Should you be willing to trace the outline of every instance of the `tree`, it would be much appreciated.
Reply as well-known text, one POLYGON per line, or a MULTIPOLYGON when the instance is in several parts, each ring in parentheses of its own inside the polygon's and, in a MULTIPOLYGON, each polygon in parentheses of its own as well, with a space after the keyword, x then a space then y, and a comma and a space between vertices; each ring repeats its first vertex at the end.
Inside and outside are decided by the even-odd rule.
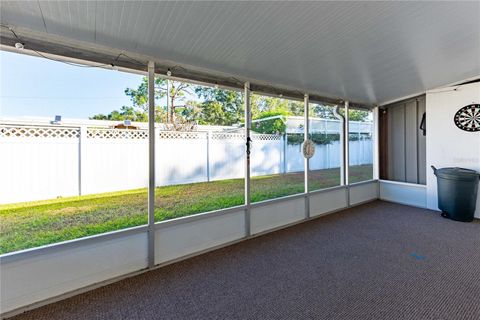
POLYGON ((251 103, 252 114, 254 118, 264 112, 280 112, 292 116, 304 116, 304 103, 302 102, 275 97, 256 95, 252 95, 251 103))
MULTIPOLYGON (((314 116, 325 119, 337 119, 337 117, 335 116, 333 107, 327 105, 315 104, 312 108, 314 116)), ((363 122, 368 120, 369 114, 367 111, 351 109, 349 111, 349 121, 361 121, 363 122)), ((344 108, 339 108, 339 114, 345 116, 344 108)))
POLYGON ((349 120, 352 121, 360 121, 364 122, 368 120, 369 114, 367 111, 359 110, 349 110, 349 120))
MULTIPOLYGON (((155 100, 158 101, 166 96, 168 92, 170 107, 168 111, 166 122, 170 123, 174 123, 176 114, 175 110, 176 106, 176 101, 182 101, 188 93, 191 93, 191 85, 187 83, 159 78, 155 78, 155 85, 154 89, 155 93, 155 100)), ((136 88, 129 88, 125 89, 125 94, 129 96, 134 106, 141 109, 146 113, 148 110, 148 77, 143 77, 141 84, 136 88)))
POLYGON ((289 100, 288 107, 288 111, 289 115, 296 116, 304 116, 305 109, 304 102, 295 101, 289 100))
POLYGON ((89 119, 102 120, 111 120, 118 121, 129 120, 139 122, 148 122, 148 114, 142 110, 139 110, 133 107, 126 106, 122 106, 120 111, 114 110, 110 113, 108 115, 100 114, 95 115, 89 119))
POLYGON ((327 105, 317 104, 313 104, 311 109, 313 114, 311 114, 312 116, 324 119, 337 119, 333 110, 335 108, 327 105))
POLYGON ((200 99, 206 100, 199 105, 200 111, 198 115, 199 117, 199 123, 202 122, 206 124, 217 125, 231 125, 243 122, 244 113, 243 98, 242 94, 236 91, 200 86, 195 87, 195 92, 200 99))
MULTIPOLYGON (((167 96, 167 90, 170 107, 156 107, 155 114, 155 121, 170 124, 172 128, 187 127, 191 124, 201 124, 230 126, 244 122, 244 107, 243 96, 241 92, 210 87, 192 85, 184 82, 173 81, 155 77, 155 99, 158 105, 159 100, 167 96), (178 101, 184 101, 193 91, 201 101, 186 101, 184 105, 178 105, 178 101)), ((119 111, 115 110, 107 115, 100 114, 94 115, 91 119, 148 121, 148 77, 143 77, 141 82, 137 88, 126 88, 125 93, 132 102, 133 106, 123 106, 119 111)), ((258 119, 277 115, 288 116, 304 116, 304 103, 300 101, 289 100, 278 97, 266 96, 251 94, 251 111, 253 119, 258 119)), ((315 117, 335 119, 332 107, 326 105, 312 104, 313 112, 315 117)), ((283 132, 280 118, 259 125, 258 129, 264 132, 283 132)), ((359 110, 350 110, 350 121, 367 121, 369 116, 368 112, 359 110)), ((341 108, 339 113, 345 112, 341 108)))
MULTIPOLYGON (((191 87, 190 84, 183 82, 171 81, 166 84, 165 92, 169 91, 170 106, 169 109, 169 122, 174 124, 175 120, 175 114, 176 116, 175 110, 176 106, 175 101, 178 100, 183 101, 187 93, 191 93, 190 90, 191 87)), ((167 82, 168 80, 164 81, 167 82)))
MULTIPOLYGON (((141 84, 135 89, 130 88, 126 88, 124 91, 127 96, 129 96, 133 104, 133 106, 141 109, 146 112, 148 111, 148 78, 143 76, 141 84)), ((156 81, 162 79, 155 79, 155 100, 161 99, 166 94, 157 90, 157 86, 161 85, 156 81)))
POLYGON ((223 104, 217 101, 206 101, 200 105, 200 112, 198 118, 198 124, 211 125, 232 125, 232 115, 227 113, 225 109, 223 104))
POLYGON ((282 134, 286 132, 286 126, 285 117, 289 114, 285 111, 264 111, 254 118, 254 120, 252 123, 252 128, 255 132, 271 134, 282 134))

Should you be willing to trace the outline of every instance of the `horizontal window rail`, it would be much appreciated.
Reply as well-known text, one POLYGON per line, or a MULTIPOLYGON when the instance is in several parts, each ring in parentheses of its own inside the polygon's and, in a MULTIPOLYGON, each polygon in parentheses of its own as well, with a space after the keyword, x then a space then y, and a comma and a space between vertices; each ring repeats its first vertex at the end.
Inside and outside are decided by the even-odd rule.
MULTIPOLYGON (((67 250, 79 246, 97 242, 106 241, 129 235, 141 233, 147 231, 147 225, 133 227, 114 231, 51 244, 33 248, 7 253, 0 255, 0 259, 1 263, 7 263, 21 259, 24 257, 31 257, 52 252, 67 250)), ((155 229, 160 229, 192 222, 246 210, 247 206, 243 205, 222 209, 180 217, 155 223, 155 229)), ((312 195, 331 192, 337 190, 347 189, 351 186, 359 186, 367 184, 378 183, 378 180, 368 180, 346 186, 337 186, 293 195, 271 199, 259 202, 252 203, 250 207, 254 208, 261 207, 284 202, 296 199, 306 198, 312 195)))

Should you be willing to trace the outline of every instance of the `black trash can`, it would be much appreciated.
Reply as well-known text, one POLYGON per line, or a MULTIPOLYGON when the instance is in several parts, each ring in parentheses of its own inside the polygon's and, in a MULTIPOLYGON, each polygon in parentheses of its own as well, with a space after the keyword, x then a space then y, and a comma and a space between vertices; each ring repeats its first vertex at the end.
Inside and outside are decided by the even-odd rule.
POLYGON ((437 178, 438 192, 438 207, 442 212, 442 216, 458 221, 468 222, 473 221, 476 204, 478 188, 478 184, 480 175, 476 171, 462 168, 445 168, 437 169, 433 166, 431 166, 437 178))

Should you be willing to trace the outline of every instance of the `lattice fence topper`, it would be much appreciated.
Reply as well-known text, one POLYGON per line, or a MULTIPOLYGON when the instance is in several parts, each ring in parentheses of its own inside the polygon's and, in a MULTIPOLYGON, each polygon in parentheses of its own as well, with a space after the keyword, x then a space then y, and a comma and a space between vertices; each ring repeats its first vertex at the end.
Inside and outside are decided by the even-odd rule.
POLYGON ((282 135, 280 134, 262 134, 252 133, 251 136, 252 140, 256 140, 273 141, 277 141, 282 139, 282 135))
POLYGON ((159 138, 162 139, 187 139, 191 140, 200 139, 206 139, 207 137, 207 133, 205 132, 185 131, 160 131, 159 134, 159 138))
POLYGON ((79 128, 57 127, 48 127, 26 126, 22 126, 0 125, 0 137, 5 138, 77 138, 80 136, 80 132, 79 128))
POLYGON ((213 140, 245 140, 245 134, 243 133, 235 133, 229 132, 231 133, 225 132, 213 132, 211 137, 212 137, 213 140))
POLYGON ((114 129, 87 128, 87 138, 110 139, 148 139, 148 130, 136 130, 114 129))
MULTIPOLYGON (((213 132, 212 135, 212 139, 215 140, 245 140, 245 134, 243 133, 238 133, 218 132, 213 132)), ((252 140, 276 141, 280 140, 282 139, 282 135, 278 134, 263 134, 251 133, 251 136, 252 140)))

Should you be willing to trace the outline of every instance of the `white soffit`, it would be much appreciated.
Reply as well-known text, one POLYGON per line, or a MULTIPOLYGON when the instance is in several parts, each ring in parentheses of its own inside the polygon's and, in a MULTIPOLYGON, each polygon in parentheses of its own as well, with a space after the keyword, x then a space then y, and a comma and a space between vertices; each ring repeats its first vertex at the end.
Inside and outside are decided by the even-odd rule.
POLYGON ((2 24, 127 51, 249 79, 257 80, 315 93, 346 98, 367 103, 379 103, 422 92, 446 84, 480 75, 480 2, 236 2, 230 1, 218 2, 92 1, 33 1, 29 2, 1 1, 0 17, 2 24))

